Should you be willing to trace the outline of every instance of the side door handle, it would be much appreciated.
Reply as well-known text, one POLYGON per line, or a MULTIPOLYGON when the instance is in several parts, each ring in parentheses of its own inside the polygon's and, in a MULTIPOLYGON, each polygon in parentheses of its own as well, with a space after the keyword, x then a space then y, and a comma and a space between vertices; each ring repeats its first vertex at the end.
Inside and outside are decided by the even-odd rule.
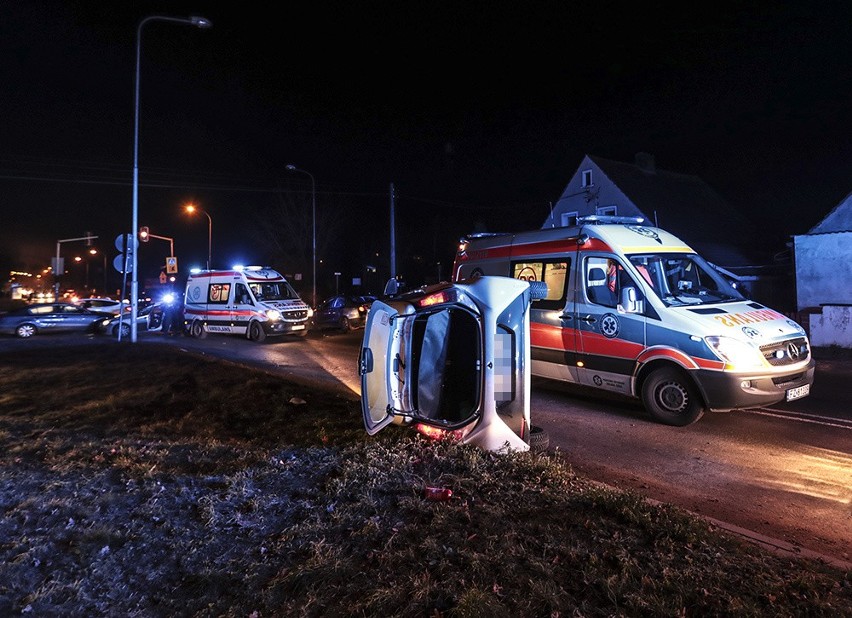
POLYGON ((596 318, 591 315, 588 315, 578 318, 581 321, 591 324, 595 323, 597 321, 596 318))
POLYGON ((563 314, 559 316, 560 319, 565 320, 571 320, 573 319, 573 315, 569 314, 563 314))

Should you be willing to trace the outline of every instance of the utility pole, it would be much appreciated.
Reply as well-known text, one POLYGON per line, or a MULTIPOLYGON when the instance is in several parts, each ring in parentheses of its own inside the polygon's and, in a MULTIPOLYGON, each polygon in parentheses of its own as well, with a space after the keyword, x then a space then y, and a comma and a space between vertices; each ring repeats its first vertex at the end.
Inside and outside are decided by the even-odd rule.
POLYGON ((395 192, 393 182, 390 185, 390 273, 391 279, 396 279, 396 266, 395 243, 395 192))

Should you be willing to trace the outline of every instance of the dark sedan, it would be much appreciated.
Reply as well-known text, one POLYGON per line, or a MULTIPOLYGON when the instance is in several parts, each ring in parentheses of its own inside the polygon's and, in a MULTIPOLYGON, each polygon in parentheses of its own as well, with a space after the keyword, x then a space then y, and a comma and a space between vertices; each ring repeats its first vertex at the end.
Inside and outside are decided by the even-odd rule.
POLYGON ((70 303, 40 303, 14 309, 0 315, 0 333, 9 334, 22 338, 28 338, 38 334, 57 332, 70 332, 74 331, 96 333, 101 332, 108 321, 106 316, 88 310, 70 303))
POLYGON ((312 327, 318 330, 327 329, 337 329, 347 332, 364 327, 367 315, 372 302, 376 300, 374 296, 354 295, 336 295, 321 302, 314 313, 312 327))

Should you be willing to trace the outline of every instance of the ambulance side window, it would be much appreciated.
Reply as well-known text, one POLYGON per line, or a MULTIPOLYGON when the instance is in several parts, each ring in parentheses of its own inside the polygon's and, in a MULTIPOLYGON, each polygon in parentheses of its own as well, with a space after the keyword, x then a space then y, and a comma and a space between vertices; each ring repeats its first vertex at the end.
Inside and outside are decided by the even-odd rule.
POLYGON ((515 262, 511 266, 511 277, 527 281, 542 281, 546 283, 548 288, 548 295, 542 299, 532 299, 532 309, 561 310, 565 305, 566 290, 571 263, 568 257, 555 260, 543 260, 515 262))
POLYGON ((242 304, 253 304, 248 289, 245 285, 241 283, 237 283, 235 287, 235 302, 242 304))
POLYGON ((208 302, 212 304, 225 304, 228 302, 230 290, 230 283, 213 283, 209 285, 208 302))
POLYGON ((586 295, 590 302, 615 309, 618 305, 622 289, 632 286, 638 294, 640 289, 631 276, 616 259, 603 257, 588 257, 585 263, 584 275, 586 295))

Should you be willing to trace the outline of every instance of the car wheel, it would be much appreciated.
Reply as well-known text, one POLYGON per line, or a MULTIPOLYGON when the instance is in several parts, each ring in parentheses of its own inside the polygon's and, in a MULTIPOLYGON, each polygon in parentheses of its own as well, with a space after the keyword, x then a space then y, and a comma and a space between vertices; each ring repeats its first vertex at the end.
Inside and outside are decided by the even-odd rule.
POLYGON ((266 338, 266 334, 261 324, 256 321, 252 321, 249 326, 249 337, 252 341, 257 342, 263 342, 266 338))
POLYGON ((702 417, 705 411, 704 405, 695 386, 689 377, 683 371, 668 367, 655 370, 645 380, 642 386, 642 399, 645 407, 654 419, 665 424, 675 426, 684 426, 694 423, 702 417))
POLYGON ((543 428, 536 426, 531 426, 529 436, 529 442, 530 450, 534 452, 539 452, 546 451, 549 447, 549 435, 543 428))
POLYGON ((348 318, 344 316, 340 320, 340 327, 343 332, 347 333, 352 331, 351 323, 348 318))
POLYGON ((15 332, 16 336, 20 338, 28 338, 34 336, 37 332, 36 328, 33 324, 25 323, 27 324, 22 324, 16 327, 15 332))
POLYGON ((195 320, 192 324, 190 328, 190 335, 195 338, 199 338, 200 339, 206 337, 207 332, 203 324, 200 320, 195 320))
POLYGON ((125 338, 129 337, 131 333, 131 329, 130 324, 126 323, 121 323, 120 327, 117 323, 112 330, 112 335, 117 337, 121 332, 121 338, 125 338))

